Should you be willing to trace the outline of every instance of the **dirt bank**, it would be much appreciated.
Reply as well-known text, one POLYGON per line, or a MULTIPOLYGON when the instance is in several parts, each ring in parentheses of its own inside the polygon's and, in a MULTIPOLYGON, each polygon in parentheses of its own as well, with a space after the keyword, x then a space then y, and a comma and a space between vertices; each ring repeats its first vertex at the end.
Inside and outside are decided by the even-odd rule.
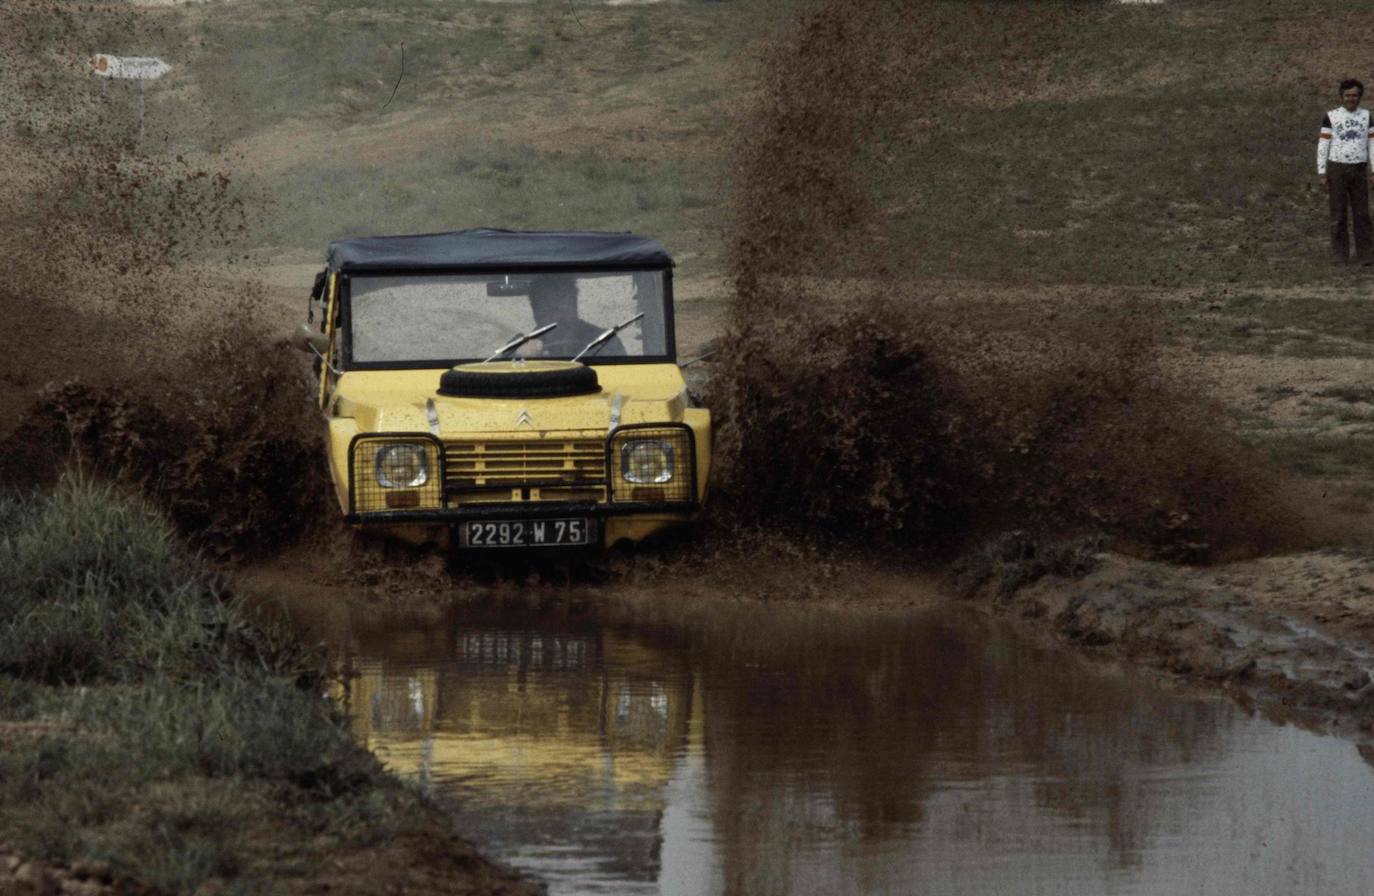
POLYGON ((1374 738, 1374 558, 1333 550, 1261 558, 1204 568, 1160 564, 1111 553, 1092 553, 1080 544, 1065 550, 1013 535, 1006 537, 978 557, 965 560, 953 580, 964 598, 998 615, 1015 617, 1035 637, 1073 647, 1105 658, 1129 660, 1155 669, 1176 681, 1221 689, 1277 719, 1296 721, 1363 740, 1374 738))
MULTIPOLYGON (((329 893, 341 896, 366 896, 382 892, 404 896, 534 896, 544 889, 483 858, 468 845, 450 833, 444 819, 435 816, 429 827, 399 836, 386 845, 342 851, 324 862, 320 871, 290 884, 284 892, 306 896, 329 893)), ((0 894, 7 896, 159 896, 162 892, 130 877, 115 873, 107 862, 82 860, 68 866, 33 860, 0 846, 0 894)))

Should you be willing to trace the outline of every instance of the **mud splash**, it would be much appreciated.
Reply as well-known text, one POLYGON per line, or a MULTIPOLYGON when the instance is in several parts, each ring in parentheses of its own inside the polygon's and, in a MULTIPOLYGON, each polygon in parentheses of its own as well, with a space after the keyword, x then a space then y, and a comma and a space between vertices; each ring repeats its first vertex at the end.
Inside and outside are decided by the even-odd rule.
MULTIPOLYGON (((926 83, 938 83, 927 7, 874 1, 821 3, 775 45, 765 64, 764 86, 737 158, 737 228, 730 247, 737 305, 709 401, 721 417, 718 468, 743 517, 908 546, 958 546, 981 532, 1009 525, 1101 531, 1167 558, 1195 561, 1259 552, 1296 541, 1299 534, 1274 512, 1276 481, 1257 457, 1216 424, 1216 410, 1160 363, 1155 310, 1145 298, 1063 289, 1016 295, 946 283, 923 283, 904 275, 936 220, 897 225, 903 193, 921 186, 891 182, 886 166, 940 108, 926 83)), ((1064 25, 1079 10, 1055 7, 1025 22, 1041 31, 1064 25)))
POLYGON ((293 540, 323 494, 315 463, 316 439, 307 421, 304 372, 293 353, 267 336, 266 291, 252 274, 245 239, 264 210, 263 200, 230 174, 232 160, 188 149, 188 136, 156 115, 145 116, 132 88, 101 82, 82 68, 92 48, 109 44, 163 46, 185 41, 176 17, 147 14, 124 7, 79 8, 70 4, 25 0, 0 10, 0 48, 6 56, 5 83, 20 100, 0 107, 0 144, 15 160, 0 176, 0 197, 17 213, 0 221, 0 245, 10 262, 0 290, 0 312, 23 325, 0 370, 0 406, 8 418, 0 480, 11 489, 47 484, 67 465, 133 483, 161 502, 184 532, 221 553, 264 550, 293 540))
POLYGON ((266 366, 255 369, 247 361, 226 371, 226 383, 211 393, 188 392, 174 400, 115 386, 93 386, 72 382, 44 390, 6 446, 8 458, 0 473, 10 484, 47 485, 64 468, 72 466, 133 485, 159 503, 181 531, 218 555, 268 554, 299 539, 312 520, 326 518, 326 487, 322 479, 316 441, 299 409, 301 389, 282 389, 283 371, 266 366))

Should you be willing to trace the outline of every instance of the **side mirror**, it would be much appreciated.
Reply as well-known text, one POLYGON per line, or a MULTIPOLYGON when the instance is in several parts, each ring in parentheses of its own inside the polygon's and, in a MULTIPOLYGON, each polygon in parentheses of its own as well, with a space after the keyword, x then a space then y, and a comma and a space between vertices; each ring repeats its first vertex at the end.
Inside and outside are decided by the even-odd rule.
POLYGON ((298 331, 298 346, 303 350, 322 357, 328 349, 329 340, 326 334, 320 332, 308 323, 302 323, 298 331))

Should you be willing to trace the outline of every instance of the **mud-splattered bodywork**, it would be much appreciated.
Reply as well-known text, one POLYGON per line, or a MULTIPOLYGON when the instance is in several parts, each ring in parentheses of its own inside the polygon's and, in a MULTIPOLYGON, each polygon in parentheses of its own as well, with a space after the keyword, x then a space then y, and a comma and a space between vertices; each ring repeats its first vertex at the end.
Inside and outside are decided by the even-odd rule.
POLYGON ((656 242, 620 235, 468 231, 427 237, 375 238, 330 246, 330 266, 317 281, 304 340, 318 354, 319 404, 326 420, 328 464, 342 514, 356 527, 415 541, 478 547, 606 546, 639 539, 694 518, 706 497, 711 451, 710 411, 693 406, 675 355, 672 334, 671 261, 656 242), (513 334, 537 333, 545 291, 573 288, 572 308, 558 322, 570 336, 554 341, 558 328, 492 358, 513 334), (612 320, 628 311, 635 322, 604 338, 612 320), (575 358, 588 333, 603 342, 575 358))

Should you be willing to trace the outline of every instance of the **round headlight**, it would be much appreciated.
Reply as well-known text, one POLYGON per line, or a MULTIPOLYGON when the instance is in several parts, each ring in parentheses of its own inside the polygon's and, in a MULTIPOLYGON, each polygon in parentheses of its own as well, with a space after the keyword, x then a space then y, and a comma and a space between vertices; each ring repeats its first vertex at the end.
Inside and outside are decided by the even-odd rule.
POLYGON ((657 440, 634 440, 624 444, 621 451, 622 463, 622 475, 626 481, 638 484, 670 482, 674 474, 673 447, 666 442, 657 440))
POLYGON ((428 456, 424 446, 412 444, 394 444, 381 446, 376 453, 375 469, 376 477, 379 484, 386 488, 412 488, 424 485, 428 479, 428 456))

